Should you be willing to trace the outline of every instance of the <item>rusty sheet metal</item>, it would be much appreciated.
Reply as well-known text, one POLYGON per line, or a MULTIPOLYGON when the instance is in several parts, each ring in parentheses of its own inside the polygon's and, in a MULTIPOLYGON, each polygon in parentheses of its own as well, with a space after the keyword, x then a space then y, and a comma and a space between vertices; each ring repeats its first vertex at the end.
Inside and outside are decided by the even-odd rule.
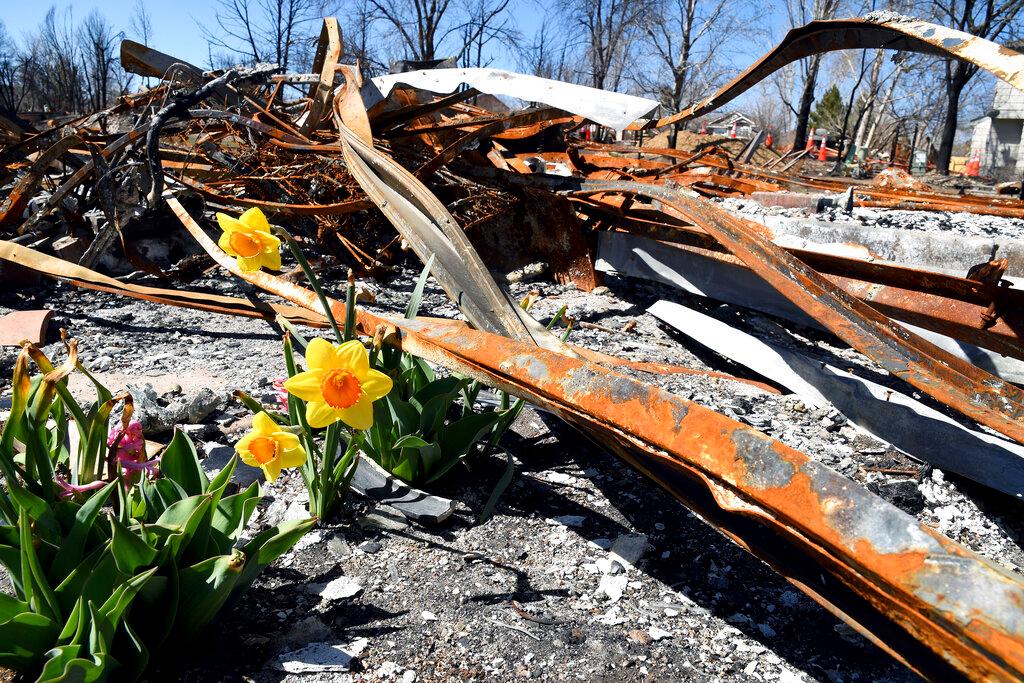
POLYGON ((64 279, 81 288, 115 294, 163 304, 225 314, 265 319, 272 322, 278 314, 295 323, 316 327, 327 327, 326 319, 303 308, 202 292, 151 287, 120 281, 74 263, 48 255, 10 241, 0 240, 0 259, 37 271, 52 277, 64 279))
MULTIPOLYGON (((24 234, 30 230, 46 215, 63 201, 65 197, 81 184, 95 170, 95 161, 90 159, 55 190, 42 207, 18 229, 18 234, 24 234)), ((108 160, 115 154, 129 146, 141 141, 150 128, 150 123, 147 121, 122 136, 102 149, 99 154, 103 160, 108 160)))
POLYGON ((70 135, 57 141, 36 159, 28 171, 0 204, 0 226, 19 218, 31 198, 36 187, 46 174, 50 166, 74 146, 83 142, 80 136, 70 135))
POLYGON ((166 173, 168 177, 216 201, 224 204, 249 207, 257 207, 269 213, 296 216, 327 216, 347 214, 365 210, 373 207, 373 203, 366 199, 355 199, 329 204, 292 204, 254 199, 243 196, 230 195, 218 191, 212 187, 183 173, 166 173))
POLYGON ((704 229, 783 295, 846 342, 878 363, 887 371, 903 379, 925 393, 979 422, 1019 442, 1024 443, 1024 391, 967 363, 899 326, 874 309, 840 290, 814 270, 749 227, 746 220, 735 217, 700 199, 686 197, 682 193, 638 183, 614 182, 587 182, 579 194, 618 191, 658 200, 704 229))
MULTIPOLYGON (((648 308, 648 312, 701 345, 791 390, 810 407, 834 406, 860 430, 944 471, 954 472, 1019 499, 1024 499, 1024 447, 1002 438, 965 427, 946 415, 892 388, 874 382, 858 373, 831 365, 772 340, 773 334, 763 339, 678 303, 661 300, 648 308)), ((768 320, 764 323, 780 337, 788 337, 787 331, 768 320)))
MULTIPOLYGON (((947 680, 958 672, 976 680, 1014 678, 1024 675, 1024 583, 929 528, 843 476, 755 430, 687 400, 582 359, 542 349, 532 344, 439 321, 390 319, 358 311, 358 323, 363 334, 372 335, 383 327, 385 342, 532 402, 587 430, 751 552, 768 562, 796 585, 916 671, 935 680, 947 680)), ((241 278, 310 310, 321 311, 315 293, 262 271, 244 273, 196 227, 190 230, 217 261, 241 278)), ((344 316, 344 305, 330 301, 334 316, 344 316)))
MULTIPOLYGON (((804 249, 784 247, 786 251, 818 271, 843 291, 871 305, 889 317, 1012 357, 1024 359, 1024 291, 880 261, 867 261, 804 249)), ((625 216, 619 213, 621 204, 613 197, 576 197, 582 212, 594 214, 590 208, 612 216, 617 230, 653 238, 696 253, 746 268, 744 264, 699 227, 668 221, 670 216, 645 208, 643 220, 625 220, 642 211, 634 205, 625 216)))
POLYGON ((341 55, 342 45, 337 18, 325 17, 323 23, 312 70, 319 75, 319 81, 311 87, 308 94, 311 101, 309 112, 299 131, 307 137, 318 129, 329 107, 334 83, 335 70, 341 55))
POLYGON ((673 115, 631 126, 630 129, 658 128, 695 118, 721 107, 786 65, 809 56, 837 50, 882 48, 890 50, 907 51, 955 58, 975 65, 1019 89, 1024 89, 1024 55, 982 38, 950 28, 909 18, 875 22, 864 18, 813 21, 803 26, 792 29, 776 47, 712 95, 673 115))
POLYGON ((368 81, 361 94, 368 110, 389 94, 396 85, 403 84, 438 93, 452 93, 465 84, 483 93, 516 97, 524 101, 537 102, 582 116, 599 124, 620 130, 659 105, 655 100, 600 90, 584 86, 491 68, 467 68, 463 69, 432 69, 380 76, 368 81))

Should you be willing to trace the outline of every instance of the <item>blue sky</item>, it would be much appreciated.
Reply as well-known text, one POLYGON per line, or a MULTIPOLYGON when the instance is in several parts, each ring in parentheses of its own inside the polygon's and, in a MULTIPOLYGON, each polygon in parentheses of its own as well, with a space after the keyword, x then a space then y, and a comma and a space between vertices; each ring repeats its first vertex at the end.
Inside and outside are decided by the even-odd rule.
MULTIPOLYGON (((201 66, 207 66, 207 45, 199 25, 212 26, 215 6, 212 0, 143 0, 150 17, 154 34, 150 41, 151 47, 201 66)), ((52 2, 36 0, 0 0, 0 18, 4 23, 9 34, 16 39, 38 27, 51 6, 55 6, 60 13, 71 7, 75 24, 95 9, 99 10, 116 29, 125 31, 129 38, 136 38, 130 32, 130 20, 137 0, 56 0, 52 2)), ((530 36, 537 27, 544 14, 543 6, 551 0, 526 0, 521 2, 514 14, 517 25, 526 36, 530 36)), ((513 61, 494 65, 514 69, 513 61)))
MULTIPOLYGON (((213 13, 213 4, 208 0, 149 0, 144 3, 150 15, 154 35, 150 42, 157 49, 201 65, 206 63, 206 44, 196 22, 211 22, 213 13)), ((0 18, 5 23, 8 33, 15 38, 20 38, 25 32, 34 30, 42 21, 52 4, 60 13, 70 6, 76 24, 94 9, 98 9, 116 28, 130 34, 129 23, 135 4, 135 0, 79 0, 52 3, 37 0, 25 2, 18 0, 0 0, 0 18)))

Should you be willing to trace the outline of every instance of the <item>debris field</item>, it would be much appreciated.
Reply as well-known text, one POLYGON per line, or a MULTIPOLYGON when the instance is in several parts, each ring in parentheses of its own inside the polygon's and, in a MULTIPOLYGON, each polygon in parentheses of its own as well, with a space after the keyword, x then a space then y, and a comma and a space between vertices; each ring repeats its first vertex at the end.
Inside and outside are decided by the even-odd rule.
MULTIPOLYGON (((821 51, 885 46, 964 59, 1022 88, 1024 55, 927 22, 889 15, 808 23, 711 97, 682 112, 650 119, 654 101, 493 69, 428 69, 368 78, 342 62, 337 21, 326 19, 312 74, 293 74, 268 65, 209 73, 129 40, 120 46, 123 65, 160 83, 104 111, 30 126, 0 118, 0 394, 0 419, 11 406, 10 377, 22 338, 60 357, 59 328, 79 340, 82 363, 109 386, 130 391, 147 438, 162 443, 178 428, 200 445, 208 471, 222 469, 253 418, 231 395, 239 389, 269 404, 285 367, 279 351, 285 328, 312 337, 347 313, 339 295, 350 272, 357 281, 359 334, 528 402, 497 453, 422 493, 418 503, 358 486, 338 518, 322 523, 272 566, 190 655, 159 674, 186 680, 915 680, 1012 680, 1024 677, 1024 342, 1024 204, 981 183, 960 193, 890 167, 869 181, 820 174, 807 155, 705 136, 687 148, 650 147, 644 137, 718 108, 789 62, 821 51), (217 246, 214 215, 256 207, 289 230, 311 259, 328 295, 323 305, 298 265, 286 255, 280 273, 246 270, 217 246), (431 278, 417 318, 402 318, 418 271, 429 262, 431 278), (477 103, 484 94, 520 99, 524 108, 499 114, 477 103), (499 479, 507 486, 488 520, 483 513, 499 479)), ((253 528, 305 515, 303 480, 294 471, 268 486, 253 528)), ((365 457, 356 472, 373 476, 365 457)))

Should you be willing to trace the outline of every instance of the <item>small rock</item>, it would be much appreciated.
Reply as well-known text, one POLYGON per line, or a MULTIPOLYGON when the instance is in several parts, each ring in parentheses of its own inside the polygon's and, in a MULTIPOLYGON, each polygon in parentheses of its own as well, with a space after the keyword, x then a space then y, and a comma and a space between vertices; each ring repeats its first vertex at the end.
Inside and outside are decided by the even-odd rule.
POLYGON ((352 555, 352 550, 349 544, 342 538, 336 535, 331 537, 327 543, 328 551, 338 560, 342 560, 346 559, 352 555))
POLYGON ((374 554, 378 552, 382 549, 382 545, 378 542, 374 541, 364 541, 357 546, 358 550, 366 554, 374 554))
POLYGON ((643 534, 630 534, 626 535, 620 535, 615 541, 611 548, 611 557, 619 561, 622 565, 628 569, 633 567, 642 557, 646 552, 649 545, 647 536, 643 534))
POLYGON ((590 293, 594 295, 605 295, 609 293, 610 289, 606 286, 599 286, 592 289, 590 293))
POLYGON ((312 584, 308 586, 308 591, 317 594, 325 601, 333 601, 352 597, 362 592, 363 586, 358 580, 347 576, 342 576, 325 584, 312 584))
POLYGON ((597 591, 598 594, 604 594, 613 603, 620 600, 627 585, 628 579, 625 574, 614 575, 606 574, 601 578, 597 591))
POLYGON ((351 670, 353 660, 368 646, 368 639, 360 638, 347 645, 334 645, 324 642, 313 643, 304 648, 281 655, 276 663, 277 668, 291 674, 313 673, 346 672, 351 670))
POLYGON ((630 630, 628 633, 629 638, 640 645, 649 645, 652 641, 652 637, 647 632, 640 630, 630 630))
POLYGON ((424 610, 421 613, 421 618, 424 622, 428 622, 437 621, 438 619, 437 615, 430 611, 424 610))
POLYGON ((417 679, 417 673, 413 670, 409 669, 404 672, 402 676, 402 683, 414 683, 417 679))
POLYGON ((567 527, 571 527, 578 528, 583 526, 585 520, 585 516, 573 515, 565 515, 561 516, 557 516, 547 521, 551 524, 555 524, 567 527))
POLYGON ((383 505, 377 507, 359 520, 359 525, 365 528, 368 527, 377 528, 390 531, 398 531, 405 530, 409 525, 404 516, 396 510, 390 506, 383 505))
POLYGON ((672 633, 670 632, 655 626, 653 626, 648 629, 647 633, 653 641, 659 641, 663 639, 672 637, 672 633))

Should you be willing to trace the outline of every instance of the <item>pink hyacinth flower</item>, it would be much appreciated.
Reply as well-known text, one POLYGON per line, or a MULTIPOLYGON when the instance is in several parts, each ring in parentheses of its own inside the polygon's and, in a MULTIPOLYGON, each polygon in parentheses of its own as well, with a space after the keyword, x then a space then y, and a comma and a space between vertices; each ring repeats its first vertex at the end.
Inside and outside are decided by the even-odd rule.
POLYGON ((278 409, 285 414, 289 412, 288 392, 284 388, 284 384, 287 378, 280 378, 273 380, 272 384, 274 388, 278 409))
POLYGON ((71 498, 78 494, 83 493, 101 488, 106 484, 102 481, 97 481, 82 485, 74 485, 69 483, 58 475, 55 477, 55 481, 62 490, 60 496, 63 499, 71 498))

